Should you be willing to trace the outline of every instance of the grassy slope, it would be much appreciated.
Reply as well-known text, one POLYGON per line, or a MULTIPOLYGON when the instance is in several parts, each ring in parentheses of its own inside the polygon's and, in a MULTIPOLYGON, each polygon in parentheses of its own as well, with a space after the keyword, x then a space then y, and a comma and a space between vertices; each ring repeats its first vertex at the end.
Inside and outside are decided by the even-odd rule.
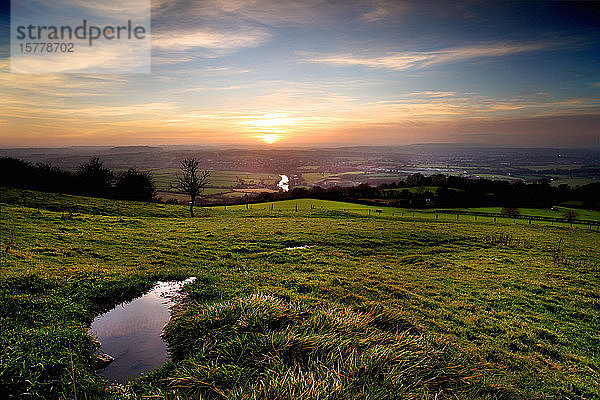
MULTIPOLYGON (((286 212, 291 211, 295 211, 297 206, 299 211, 315 210, 347 211, 367 215, 375 215, 377 209, 382 209, 382 216, 412 216, 413 212, 417 218, 424 219, 436 219, 434 210, 418 210, 389 207, 384 207, 342 202, 313 199, 299 199, 255 204, 251 204, 247 207, 253 210, 278 211, 286 212)), ((554 210, 546 209, 524 208, 519 209, 521 216, 541 216, 548 217, 563 218, 566 211, 571 210, 575 211, 577 218, 596 221, 600 221, 600 211, 561 207, 556 206, 554 210)), ((475 207, 473 208, 459 208, 456 210, 475 211, 502 214, 502 207, 475 207)), ((241 210, 246 209, 246 205, 238 205, 234 206, 227 206, 227 210, 241 210)), ((456 218, 452 215, 439 215, 437 219, 446 220, 451 220, 456 218)), ((493 218, 480 217, 479 220, 490 222, 493 218)), ((539 224, 551 224, 548 222, 535 221, 539 224)), ((512 223, 512 218, 505 218, 506 223, 509 219, 512 223)), ((467 216, 463 216, 462 219, 471 219, 467 216)), ((520 220, 519 223, 527 223, 520 220)))
MULTIPOLYGON (((452 343, 474 365, 482 365, 479 388, 503 387, 504 393, 532 398, 547 396, 592 398, 600 395, 596 384, 600 378, 600 320, 599 233, 583 229, 469 220, 433 219, 429 216, 391 216, 386 208, 382 217, 368 216, 363 205, 346 205, 354 211, 338 211, 341 204, 315 200, 299 200, 300 210, 295 212, 295 201, 277 203, 282 212, 253 208, 205 209, 200 218, 184 219, 185 208, 14 191, 2 191, 0 201, 15 203, 0 205, 0 292, 2 307, 0 314, 0 388, 4 392, 24 390, 72 397, 72 380, 79 392, 102 393, 102 383, 90 373, 92 344, 83 331, 95 313, 151 285, 154 280, 194 275, 200 279, 190 290, 193 299, 214 301, 259 292, 270 293, 283 299, 302 299, 310 303, 336 304, 353 308, 376 304, 395 310, 401 318, 439 343, 452 343), (81 212, 70 217, 57 210, 65 200, 81 212), (316 245, 304 250, 285 250, 297 245, 316 245)), ((162 390, 160 381, 149 379, 138 389, 150 394, 162 390)), ((181 373, 181 365, 167 367, 159 374, 181 373)), ((193 355, 183 361, 188 368, 200 365, 193 355)), ((483 396, 466 390, 459 391, 462 397, 483 396)))
MULTIPOLYGON (((527 216, 536 216, 560 218, 564 218, 566 211, 574 211, 576 215, 576 218, 586 220, 600 221, 600 211, 554 206, 554 210, 548 209, 524 208, 519 208, 520 215, 527 216)), ((473 208, 461 208, 458 210, 474 211, 494 213, 502 213, 502 207, 475 207, 473 208)))

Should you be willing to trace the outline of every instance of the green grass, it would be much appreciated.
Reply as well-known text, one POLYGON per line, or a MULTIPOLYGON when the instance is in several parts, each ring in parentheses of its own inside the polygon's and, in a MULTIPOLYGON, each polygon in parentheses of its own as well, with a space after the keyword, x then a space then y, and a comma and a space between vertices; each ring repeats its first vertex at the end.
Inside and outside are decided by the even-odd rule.
POLYGON ((168 377, 161 386, 152 390, 155 395, 182 395, 187 397, 244 399, 253 394, 266 398, 317 398, 324 399, 357 398, 369 399, 386 398, 392 391, 396 397, 433 397, 445 391, 452 394, 454 388, 466 386, 476 373, 462 365, 460 357, 449 348, 429 341, 421 334, 407 328, 407 323, 393 310, 374 308, 361 311, 353 311, 346 308, 287 301, 271 295, 254 294, 212 304, 198 304, 189 307, 169 324, 166 335, 171 347, 176 364, 166 368, 168 377))
MULTIPOLYGON (((436 217, 435 209, 424 210, 377 206, 343 202, 314 199, 294 199, 272 202, 244 205, 227 206, 226 210, 246 210, 246 206, 250 210, 261 211, 284 212, 315 210, 322 210, 352 213, 359 215, 379 215, 375 210, 382 210, 381 216, 390 217, 416 218, 423 221, 430 220, 448 221, 457 219, 454 215, 440 214, 436 217)), ((566 207, 554 206, 555 210, 530 208, 519 208, 520 216, 537 216, 563 218, 565 213, 569 210, 576 212, 576 218, 585 220, 600 221, 600 212, 598 211, 566 207)), ((457 208, 458 211, 471 211, 500 214, 502 213, 502 207, 474 207, 472 208, 457 208)), ((490 223, 494 222, 494 217, 479 217, 477 221, 490 223)), ((505 223, 512 222, 513 218, 499 218, 498 222, 505 223)), ((535 221, 536 224, 551 225, 548 221, 535 221)), ((464 220, 473 220, 471 216, 460 216, 464 220)), ((527 221, 520 220, 516 223, 527 224, 527 221)), ((224 209, 221 205, 215 208, 224 209)))
POLYGON ((0 203, 19 204, 30 208, 41 209, 58 212, 67 217, 72 213, 108 215, 124 215, 142 217, 147 217, 151 216, 158 217, 175 217, 179 216, 184 217, 189 211, 187 207, 176 205, 160 204, 129 201, 116 201, 107 199, 58 194, 53 194, 39 192, 28 190, 22 190, 0 187, 0 203))
POLYGON ((599 398, 600 360, 600 233, 580 227, 556 226, 461 218, 406 212, 389 207, 379 217, 366 206, 307 199, 260 205, 201 209, 195 219, 186 218, 187 208, 46 194, 27 191, 0 190, 0 393, 13 398, 127 398, 127 393, 144 396, 221 398, 219 392, 230 398, 275 398, 274 390, 289 398, 466 398, 599 398), (174 361, 128 387, 111 388, 94 374, 94 342, 85 332, 95 314, 150 287, 157 279, 177 279, 196 275, 197 281, 187 288, 188 298, 166 331, 174 353, 174 361), (61 209, 78 208, 71 216, 61 209), (314 246, 303 249, 285 249, 304 245, 314 246))
MULTIPOLYGON (((586 220, 600 221, 600 211, 582 209, 556 206, 551 209, 521 208, 519 208, 520 215, 525 216, 538 216, 545 217, 564 218, 566 211, 574 211, 576 215, 576 218, 586 220)), ((502 213, 502 207, 475 207, 473 208, 461 208, 456 210, 473 211, 492 213, 502 213)))

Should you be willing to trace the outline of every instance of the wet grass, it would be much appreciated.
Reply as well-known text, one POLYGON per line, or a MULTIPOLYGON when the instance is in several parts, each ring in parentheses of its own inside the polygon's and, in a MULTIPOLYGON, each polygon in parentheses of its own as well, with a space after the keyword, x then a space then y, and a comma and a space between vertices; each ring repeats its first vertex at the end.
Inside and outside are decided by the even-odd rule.
POLYGON ((600 362, 600 234, 581 228, 466 220, 394 215, 370 216, 365 212, 322 207, 273 211, 266 209, 204 209, 199 218, 185 219, 185 208, 175 206, 153 209, 154 205, 17 191, 4 191, 0 214, 0 392, 11 398, 112 398, 160 394, 166 397, 218 398, 220 392, 231 398, 276 398, 275 391, 283 393, 282 398, 302 398, 312 386, 311 398, 423 398, 450 395, 462 398, 597 398, 600 362), (161 369, 131 386, 110 388, 94 374, 96 345, 85 331, 95 314, 151 287, 156 280, 179 279, 197 275, 197 281, 188 287, 188 299, 167 331, 175 358, 161 369), (79 211, 69 215, 54 206, 77 206, 79 211), (400 366, 423 365, 404 371, 400 366), (394 335, 403 336, 396 347, 394 335), (294 250, 285 247, 315 246, 294 250))
POLYGON ((462 365, 460 357, 449 348, 431 343, 426 336, 411 329, 395 310, 375 309, 355 311, 345 308, 286 301, 271 295, 254 294, 211 304, 197 304, 187 308, 170 323, 166 332, 176 363, 164 372, 168 378, 158 387, 151 387, 151 394, 174 398, 177 394, 189 398, 223 398, 242 399, 251 397, 260 398, 332 399, 349 398, 376 399, 389 398, 391 392, 398 398, 450 398, 454 388, 467 386, 478 374, 462 365))

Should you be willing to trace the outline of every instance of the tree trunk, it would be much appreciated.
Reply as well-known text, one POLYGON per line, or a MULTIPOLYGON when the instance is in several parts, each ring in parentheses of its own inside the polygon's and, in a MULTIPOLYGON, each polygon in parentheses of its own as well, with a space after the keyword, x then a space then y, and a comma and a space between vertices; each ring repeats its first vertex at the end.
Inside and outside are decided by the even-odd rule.
POLYGON ((194 216, 194 214, 193 209, 195 201, 195 197, 191 197, 190 208, 190 212, 192 219, 194 216))

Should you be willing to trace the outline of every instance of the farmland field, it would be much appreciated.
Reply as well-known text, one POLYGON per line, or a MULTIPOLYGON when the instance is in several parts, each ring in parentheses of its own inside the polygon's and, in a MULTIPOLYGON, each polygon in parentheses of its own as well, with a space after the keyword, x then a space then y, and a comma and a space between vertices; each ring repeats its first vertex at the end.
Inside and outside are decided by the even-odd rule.
MULTIPOLYGON (((239 171, 224 171, 219 170, 213 171, 209 179, 210 183, 208 188, 229 189, 238 186, 242 181, 246 184, 259 184, 262 180, 265 184, 274 185, 280 180, 279 175, 275 174, 259 173, 239 171)), ((159 190, 165 190, 169 189, 171 184, 175 181, 176 174, 181 171, 178 169, 161 169, 152 171, 153 178, 155 179, 159 190)))
POLYGON ((581 227, 517 224, 511 220, 463 219, 387 208, 379 216, 371 206, 308 199, 241 206, 204 208, 191 220, 184 206, 113 201, 0 188, 0 294, 3 307, 0 316, 0 391, 12 398, 126 398, 146 396, 169 398, 274 398, 273 387, 289 394, 289 398, 571 398, 597 398, 600 362, 600 233, 581 227), (94 315, 151 287, 157 279, 178 279, 196 275, 197 281, 187 287, 187 298, 165 331, 174 359, 155 372, 126 386, 111 386, 94 374, 95 343, 85 332, 94 315))

